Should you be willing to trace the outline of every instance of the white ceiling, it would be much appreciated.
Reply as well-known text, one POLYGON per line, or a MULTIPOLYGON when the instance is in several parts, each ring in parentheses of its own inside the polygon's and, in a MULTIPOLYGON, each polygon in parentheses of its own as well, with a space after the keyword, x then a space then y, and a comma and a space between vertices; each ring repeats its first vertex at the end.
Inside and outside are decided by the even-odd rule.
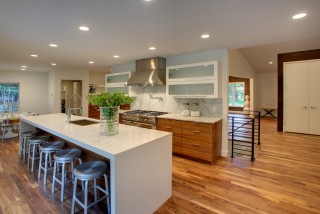
POLYGON ((154 56, 168 57, 168 56, 205 50, 226 48, 231 49, 239 48, 258 72, 269 72, 269 68, 261 65, 274 59, 276 50, 271 51, 269 44, 285 43, 289 45, 295 40, 316 42, 316 44, 306 42, 307 48, 302 43, 298 48, 302 50, 320 48, 319 43, 320 33, 320 0, 155 0, 148 2, 141 0, 0 0, 0 70, 20 70, 20 65, 27 65, 27 71, 46 71, 52 69, 50 63, 55 62, 58 69, 76 69, 105 70, 109 67, 116 64, 131 62, 137 59, 154 56), (298 20, 291 20, 292 15, 303 11, 308 14, 305 18, 298 20), (86 33, 78 30, 78 25, 87 25, 92 29, 86 33), (205 40, 199 37, 204 33, 209 33, 211 37, 205 40), (56 43, 60 46, 56 48, 49 47, 49 43, 56 43), (264 51, 264 47, 269 47, 270 56, 264 51), (38 58, 29 57, 32 53, 39 54, 38 58), (150 46, 158 47, 155 51, 148 50, 150 46), (114 54, 120 55, 119 59, 112 58, 114 54), (88 61, 95 61, 94 65, 89 65, 88 61), (253 49, 247 47, 260 46, 253 49))

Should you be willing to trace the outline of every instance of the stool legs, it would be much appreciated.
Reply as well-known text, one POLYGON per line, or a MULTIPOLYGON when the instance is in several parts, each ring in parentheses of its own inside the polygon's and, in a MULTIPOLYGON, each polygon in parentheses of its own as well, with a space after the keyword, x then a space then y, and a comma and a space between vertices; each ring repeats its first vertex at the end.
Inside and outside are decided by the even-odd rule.
POLYGON ((39 169, 38 174, 38 179, 40 179, 41 175, 41 170, 45 171, 44 172, 44 185, 46 185, 47 174, 48 168, 48 156, 50 156, 50 153, 45 152, 44 156, 45 160, 44 164, 43 161, 43 153, 44 152, 40 151, 39 169), (42 166, 43 165, 45 166, 42 166))
POLYGON ((76 202, 84 209, 84 213, 87 214, 87 212, 88 208, 101 201, 105 198, 107 199, 108 213, 109 214, 110 214, 111 210, 110 206, 111 202, 110 201, 110 196, 108 184, 108 179, 106 174, 103 175, 105 182, 105 189, 100 188, 102 187, 97 186, 96 179, 94 179, 94 187, 93 185, 94 191, 94 202, 88 205, 88 198, 89 188, 88 186, 89 180, 81 180, 83 184, 84 181, 84 201, 82 202, 78 199, 76 195, 77 193, 77 181, 78 181, 77 177, 75 177, 74 182, 73 196, 72 201, 72 205, 71 214, 74 214, 75 206, 75 202, 76 202), (97 194, 97 189, 98 189, 104 193, 105 193, 105 196, 103 196, 98 199, 97 194))
POLYGON ((80 158, 78 159, 76 159, 69 162, 63 162, 63 163, 56 161, 54 163, 53 175, 52 186, 52 193, 54 193, 55 187, 55 182, 58 182, 61 186, 61 194, 60 201, 63 202, 64 200, 64 189, 65 183, 69 181, 73 181, 74 179, 74 175, 73 171, 74 167, 74 161, 76 160, 80 161, 79 162, 80 165, 82 162, 80 158), (68 163, 72 164, 71 165, 71 170, 72 176, 71 174, 71 179, 66 181, 67 176, 66 165, 68 163), (59 164, 63 165, 62 166, 61 173, 61 179, 60 181, 57 177, 57 172, 59 172, 59 164))

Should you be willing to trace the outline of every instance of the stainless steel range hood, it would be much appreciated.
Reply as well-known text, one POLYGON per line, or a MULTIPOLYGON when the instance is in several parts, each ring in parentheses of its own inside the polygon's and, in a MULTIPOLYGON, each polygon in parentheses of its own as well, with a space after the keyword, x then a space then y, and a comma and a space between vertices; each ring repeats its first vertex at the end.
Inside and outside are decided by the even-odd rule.
POLYGON ((130 86, 154 86, 165 85, 166 83, 166 59, 164 58, 158 57, 154 57, 152 58, 142 59, 140 60, 136 60, 136 71, 132 73, 131 77, 128 80, 125 85, 130 86))

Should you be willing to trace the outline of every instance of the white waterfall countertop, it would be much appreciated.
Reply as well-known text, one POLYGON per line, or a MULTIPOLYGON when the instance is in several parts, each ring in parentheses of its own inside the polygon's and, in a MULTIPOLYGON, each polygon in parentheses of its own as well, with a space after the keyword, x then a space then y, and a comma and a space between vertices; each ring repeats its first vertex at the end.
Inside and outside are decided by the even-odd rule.
POLYGON ((171 196, 172 180, 172 135, 171 133, 119 124, 119 134, 112 136, 101 136, 99 120, 76 116, 71 115, 71 121, 84 119, 99 122, 92 125, 81 126, 66 122, 67 118, 65 114, 60 113, 56 114, 51 114, 35 116, 21 116, 20 124, 21 128, 21 132, 32 130, 36 127, 97 154, 109 159, 110 165, 110 174, 111 214, 125 214, 130 213, 149 214, 154 212, 171 196))
POLYGON ((190 116, 184 116, 177 114, 165 114, 163 115, 157 116, 157 118, 171 119, 176 120, 188 121, 193 122, 208 123, 213 124, 222 120, 222 118, 221 117, 205 116, 194 117, 190 116))

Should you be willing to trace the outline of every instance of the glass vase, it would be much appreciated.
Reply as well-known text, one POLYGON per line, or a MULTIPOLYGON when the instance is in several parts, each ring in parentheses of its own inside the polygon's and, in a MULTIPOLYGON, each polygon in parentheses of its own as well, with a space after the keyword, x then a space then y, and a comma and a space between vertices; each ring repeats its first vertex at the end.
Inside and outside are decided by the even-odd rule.
POLYGON ((100 107, 100 133, 101 135, 110 136, 118 134, 119 128, 119 108, 118 106, 116 107, 100 107))

